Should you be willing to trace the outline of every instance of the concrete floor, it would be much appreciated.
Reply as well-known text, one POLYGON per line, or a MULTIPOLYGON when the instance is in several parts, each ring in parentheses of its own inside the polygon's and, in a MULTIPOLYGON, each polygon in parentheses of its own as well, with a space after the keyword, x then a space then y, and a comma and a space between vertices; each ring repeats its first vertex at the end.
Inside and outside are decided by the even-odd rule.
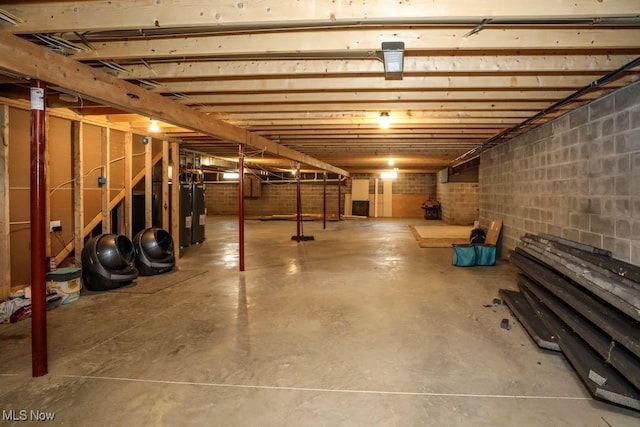
POLYGON ((206 243, 186 251, 180 267, 184 272, 207 272, 153 294, 95 293, 49 312, 49 375, 35 379, 30 377, 30 321, 0 326, 0 405, 6 424, 7 410, 54 412, 56 425, 187 425, 462 426, 552 426, 563 425, 612 426, 639 425, 640 414, 593 400, 563 357, 538 349, 515 320, 512 330, 500 329, 500 320, 511 315, 506 307, 485 308, 500 287, 515 288, 515 271, 505 261, 494 267, 451 267, 451 249, 420 249, 407 225, 424 225, 424 220, 377 220, 330 222, 324 231, 321 222, 304 223, 305 233, 314 235, 316 240, 299 244, 289 240, 295 229, 295 222, 247 222, 246 273, 237 272, 237 219, 209 217, 206 243))

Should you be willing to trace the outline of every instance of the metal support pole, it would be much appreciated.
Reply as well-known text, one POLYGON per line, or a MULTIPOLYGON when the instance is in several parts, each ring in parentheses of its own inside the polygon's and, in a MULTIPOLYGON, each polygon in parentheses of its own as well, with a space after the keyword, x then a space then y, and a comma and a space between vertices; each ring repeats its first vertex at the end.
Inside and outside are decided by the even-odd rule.
POLYGON ((300 165, 298 162, 296 173, 296 194, 297 216, 297 240, 299 243, 302 239, 301 226, 301 193, 300 170, 300 165))
POLYGON ((323 229, 326 229, 327 215, 327 193, 326 189, 327 179, 327 173, 326 170, 323 174, 323 229))
POLYGON ((45 84, 37 79, 31 82, 31 158, 30 193, 31 237, 31 281, 32 303, 32 376, 37 377, 46 375, 48 371, 47 360, 46 287, 45 267, 46 259, 46 210, 45 153, 45 84))
POLYGON ((244 220, 244 145, 239 143, 238 150, 239 148, 238 165, 238 205, 239 227, 239 271, 245 271, 245 264, 244 259, 245 255, 244 220))
POLYGON ((341 198, 342 200, 341 191, 341 180, 342 178, 340 174, 338 177, 338 219, 339 221, 342 220, 341 215, 341 198))

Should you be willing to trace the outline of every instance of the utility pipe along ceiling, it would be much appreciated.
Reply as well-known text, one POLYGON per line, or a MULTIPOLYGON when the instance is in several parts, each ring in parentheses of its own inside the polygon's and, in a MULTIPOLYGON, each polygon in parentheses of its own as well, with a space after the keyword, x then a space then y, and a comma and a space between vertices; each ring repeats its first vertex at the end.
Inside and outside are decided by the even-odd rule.
MULTIPOLYGON (((505 2, 501 0, 336 2, 331 0, 203 1, 37 1, 3 2, 0 6, 0 33, 11 34, 173 101, 350 173, 388 171, 390 163, 401 172, 432 172, 475 159, 481 152, 640 78, 640 4, 637 0, 505 2), (382 46, 404 47, 401 73, 385 74, 382 46), (387 128, 380 127, 380 118, 388 121, 387 128)), ((162 113, 151 115, 133 114, 73 93, 68 86, 63 92, 49 91, 48 108, 67 108, 86 116, 99 116, 113 123, 126 123, 144 133, 156 119, 160 135, 180 140, 183 148, 232 160, 237 159, 237 142, 163 121, 162 113)), ((249 164, 276 171, 293 169, 295 162, 269 150, 247 148, 249 164)), ((0 61, 0 97, 27 98, 24 75, 14 73, 0 61)))

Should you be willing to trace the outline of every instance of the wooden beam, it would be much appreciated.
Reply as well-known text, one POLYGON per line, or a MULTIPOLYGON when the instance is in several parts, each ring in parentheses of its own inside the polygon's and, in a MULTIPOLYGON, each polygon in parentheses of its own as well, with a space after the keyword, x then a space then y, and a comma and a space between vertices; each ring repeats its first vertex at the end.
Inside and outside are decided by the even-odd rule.
POLYGON ((245 130, 202 114, 156 94, 151 93, 141 87, 131 84, 89 67, 12 35, 1 33, 0 38, 0 67, 17 73, 46 81, 54 85, 71 90, 93 100, 131 112, 155 118, 159 120, 238 143, 243 143, 257 149, 262 150, 324 170, 348 176, 348 172, 294 150, 282 146, 265 138, 249 133, 245 130))
POLYGON ((144 148, 144 157, 145 163, 144 167, 145 175, 145 228, 149 228, 153 226, 153 176, 152 153, 152 138, 148 137, 149 141, 144 148))
MULTIPOLYGON (((189 92, 246 93, 304 91, 361 91, 374 89, 378 91, 384 90, 401 91, 411 90, 434 91, 442 92, 448 90, 529 90, 533 89, 564 90, 578 89, 601 77, 598 72, 580 75, 522 75, 518 76, 506 75, 493 76, 471 75, 405 77, 401 80, 385 80, 379 77, 290 78, 221 80, 170 82, 166 82, 151 91, 166 93, 184 93, 188 97, 181 102, 197 102, 195 95, 188 96, 189 92)), ((629 77, 627 80, 619 79, 606 87, 619 87, 631 81, 629 77)))
POLYGON ((102 169, 102 174, 105 178, 106 182, 101 188, 101 210, 102 232, 105 233, 111 233, 112 229, 110 202, 111 197, 110 194, 111 176, 110 171, 111 155, 110 151, 111 129, 107 127, 101 129, 101 139, 102 161, 103 168, 102 169))
POLYGON ((180 219, 179 180, 179 144, 174 142, 170 143, 170 163, 172 171, 171 178, 171 224, 170 231, 174 245, 174 254, 177 262, 180 256, 180 219))
POLYGON ((162 192, 161 196, 162 208, 162 228, 166 231, 170 231, 169 216, 169 203, 170 199, 169 190, 169 177, 168 173, 169 165, 169 142, 166 140, 162 140, 162 192))
POLYGON ((73 192, 73 216, 74 238, 74 245, 76 266, 80 266, 81 262, 81 255, 84 245, 84 169, 83 165, 84 147, 84 126, 82 121, 72 121, 72 156, 74 181, 73 192))
POLYGON ((10 199, 9 190, 10 186, 9 177, 9 145, 10 141, 9 126, 9 107, 6 105, 0 105, 0 200, 2 200, 2 204, 0 208, 0 299, 7 300, 10 292, 11 284, 11 261, 10 238, 10 199))
POLYGON ((124 189, 125 193, 123 210, 124 220, 124 230, 123 234, 127 236, 129 239, 133 239, 132 230, 132 215, 133 195, 132 190, 133 186, 132 179, 132 133, 129 132, 125 133, 124 146, 124 189))
POLYGON ((178 0, 169 2, 156 2, 116 0, 108 1, 67 1, 3 2, 3 8, 25 21, 16 25, 2 24, 3 30, 19 33, 84 31, 104 31, 120 29, 132 29, 183 27, 198 28, 256 27, 265 28, 294 23, 298 26, 326 26, 384 22, 388 24, 408 22, 417 23, 435 23, 454 20, 477 23, 486 18, 501 19, 540 19, 581 18, 590 20, 598 17, 637 16, 640 12, 637 0, 609 0, 602 2, 541 0, 534 2, 518 2, 459 0, 453 2, 445 0, 413 0, 409 2, 337 2, 333 0, 318 0, 311 2, 293 2, 286 0, 271 0, 267 2, 215 2, 178 0))
POLYGON ((302 51, 319 54, 343 54, 348 51, 353 55, 360 54, 364 59, 370 52, 380 51, 382 41, 403 40, 408 51, 437 52, 452 50, 476 51, 483 50, 510 50, 527 52, 531 50, 614 49, 638 49, 637 41, 640 37, 640 29, 577 28, 573 29, 561 28, 509 28, 486 27, 477 36, 465 37, 470 27, 445 28, 439 27, 407 29, 363 27, 352 30, 317 29, 294 33, 286 31, 264 32, 257 34, 232 34, 158 38, 92 43, 96 50, 79 52, 72 55, 75 60, 112 60, 146 58, 180 58, 192 56, 261 56, 267 50, 270 56, 289 55, 302 51))
MULTIPOLYGON (((297 59, 220 61, 184 61, 152 63, 148 65, 125 65, 126 72, 119 73, 119 77, 125 79, 139 79, 161 81, 168 78, 175 79, 192 79, 253 77, 258 78, 265 76, 294 75, 299 77, 312 76, 323 76, 356 74, 361 75, 372 74, 381 75, 383 71, 380 61, 374 58, 365 59, 322 59, 301 61, 297 59)), ((404 76, 462 73, 508 73, 513 74, 524 73, 577 73, 611 71, 635 59, 636 55, 618 54, 606 55, 502 55, 462 56, 411 56, 404 59, 404 76)))

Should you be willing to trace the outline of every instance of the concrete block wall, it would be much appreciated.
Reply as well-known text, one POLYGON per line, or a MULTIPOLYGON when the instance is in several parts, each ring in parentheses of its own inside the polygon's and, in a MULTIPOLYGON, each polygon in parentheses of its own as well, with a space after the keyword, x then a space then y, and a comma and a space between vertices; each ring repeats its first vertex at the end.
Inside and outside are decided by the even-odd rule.
POLYGON ((546 124, 482 154, 480 168, 480 219, 485 227, 493 219, 503 219, 502 257, 507 255, 523 234, 542 232, 560 236, 612 251, 616 258, 640 265, 640 83, 635 83, 568 113, 546 124))
MULTIPOLYGON (((262 193, 261 197, 253 199, 245 199, 245 213, 250 216, 277 215, 288 215, 296 213, 296 183, 263 183, 261 187, 262 193)), ((206 184, 205 191, 205 204, 209 215, 238 215, 238 184, 233 183, 206 184)), ((322 213, 323 207, 323 189, 322 180, 318 183, 301 183, 301 194, 303 209, 303 213, 322 213)), ((328 182, 327 187, 327 215, 337 214, 338 196, 337 182, 328 182)), ((343 204, 346 187, 343 182, 342 192, 343 204)))
POLYGON ((479 219, 479 183, 457 183, 453 182, 443 183, 437 182, 436 197, 441 204, 441 219, 448 224, 461 225, 473 224, 473 222, 479 219))
MULTIPOLYGON (((296 210, 296 183, 275 183, 262 183, 262 196, 255 199, 245 199, 245 211, 247 215, 279 215, 294 214, 296 210)), ((224 183, 206 184, 205 193, 205 203, 209 215, 237 215, 238 211, 237 188, 237 183, 224 183)), ((426 200, 427 194, 434 199, 436 192, 436 174, 399 174, 398 178, 393 182, 393 194, 414 194, 422 196, 426 200)), ((302 183, 301 190, 303 209, 303 213, 321 213, 323 206, 323 190, 322 179, 318 182, 308 183, 302 183)), ((338 198, 338 188, 336 182, 330 180, 327 184, 327 210, 328 216, 337 213, 338 198)), ((375 180, 380 175, 374 174, 355 174, 350 178, 357 179, 369 179, 370 194, 374 194, 375 180)), ((344 196, 351 193, 351 180, 347 179, 342 184, 342 211, 344 214, 344 196)), ((379 194, 383 194, 383 186, 380 180, 378 189, 379 194)))

